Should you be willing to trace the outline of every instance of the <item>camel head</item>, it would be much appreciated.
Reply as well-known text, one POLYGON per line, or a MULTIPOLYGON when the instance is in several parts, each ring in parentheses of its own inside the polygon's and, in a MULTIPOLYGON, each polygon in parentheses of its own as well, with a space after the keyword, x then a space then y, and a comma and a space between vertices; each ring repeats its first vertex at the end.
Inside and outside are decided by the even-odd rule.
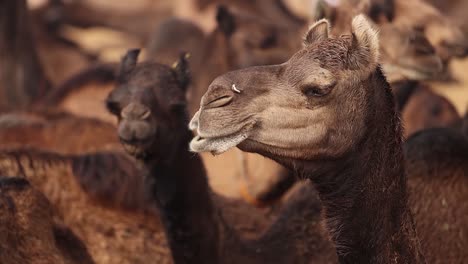
POLYGON ((391 82, 407 79, 412 80, 424 80, 436 78, 444 69, 442 61, 429 41, 421 28, 411 28, 398 26, 390 23, 379 26, 381 64, 388 81, 391 82))
POLYGON ((228 59, 235 68, 242 68, 257 65, 263 65, 281 63, 287 60, 300 46, 297 36, 299 34, 298 30, 286 26, 282 26, 259 17, 255 17, 250 15, 232 11, 223 6, 219 6, 216 14, 217 28, 216 32, 227 44, 228 59))
POLYGON ((189 82, 189 76, 186 55, 182 54, 179 60, 172 67, 152 62, 137 63, 139 50, 129 50, 122 60, 116 86, 112 92, 107 96, 106 104, 109 111, 118 118, 118 135, 125 149, 131 154, 140 157, 163 155, 167 155, 166 151, 172 148, 178 137, 179 131, 186 131, 186 108, 185 91, 189 82))
POLYGON ((378 66, 379 54, 379 41, 377 32, 362 14, 352 20, 352 36, 343 35, 337 38, 331 37, 328 20, 320 20, 311 26, 304 39, 304 46, 284 64, 252 67, 227 73, 215 79, 202 99, 200 108, 191 121, 190 128, 199 134, 189 143, 191 150, 197 152, 207 151, 217 154, 236 146, 245 151, 259 153, 278 161, 282 158, 309 160, 338 157, 349 151, 363 136, 366 130, 366 106, 375 87, 370 82, 377 82, 380 87, 388 87, 378 66))

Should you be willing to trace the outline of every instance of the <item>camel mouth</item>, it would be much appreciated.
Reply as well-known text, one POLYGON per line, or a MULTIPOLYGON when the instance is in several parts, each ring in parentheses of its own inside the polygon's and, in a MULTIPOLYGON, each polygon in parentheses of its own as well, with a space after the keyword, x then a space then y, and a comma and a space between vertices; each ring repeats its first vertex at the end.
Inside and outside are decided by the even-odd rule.
POLYGON ((214 155, 218 155, 223 153, 232 148, 238 145, 248 138, 248 133, 244 132, 234 133, 230 135, 226 136, 218 137, 210 137, 208 138, 199 136, 199 135, 195 136, 190 143, 190 151, 195 152, 210 152, 214 155))
POLYGON ((130 155, 138 159, 142 158, 146 158, 149 154, 149 149, 152 142, 138 143, 129 143, 121 140, 121 144, 122 144, 124 150, 130 155))
POLYGON ((201 109, 196 112, 189 124, 189 130, 196 131, 197 135, 192 139, 189 145, 190 151, 199 153, 204 152, 210 152, 214 155, 218 155, 223 153, 232 148, 237 146, 249 137, 256 123, 255 121, 245 121, 240 128, 230 131, 223 131, 222 135, 220 130, 215 133, 203 133, 204 131, 200 130, 200 114, 202 110, 201 109))

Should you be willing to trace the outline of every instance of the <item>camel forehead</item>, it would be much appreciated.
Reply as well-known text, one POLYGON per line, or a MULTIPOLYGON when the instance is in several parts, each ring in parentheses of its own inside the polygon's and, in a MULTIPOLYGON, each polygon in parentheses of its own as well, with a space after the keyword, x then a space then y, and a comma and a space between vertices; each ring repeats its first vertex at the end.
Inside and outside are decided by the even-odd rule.
POLYGON ((331 38, 314 43, 307 46, 300 52, 293 56, 292 61, 299 60, 303 59, 316 61, 320 67, 333 71, 343 70, 346 69, 348 55, 349 53, 350 42, 351 38, 349 36, 345 36, 335 39, 331 38))
POLYGON ((134 69, 124 75, 120 83, 121 85, 138 86, 145 86, 159 84, 166 84, 175 83, 174 75, 169 66, 153 63, 151 64, 144 64, 136 66, 134 69))

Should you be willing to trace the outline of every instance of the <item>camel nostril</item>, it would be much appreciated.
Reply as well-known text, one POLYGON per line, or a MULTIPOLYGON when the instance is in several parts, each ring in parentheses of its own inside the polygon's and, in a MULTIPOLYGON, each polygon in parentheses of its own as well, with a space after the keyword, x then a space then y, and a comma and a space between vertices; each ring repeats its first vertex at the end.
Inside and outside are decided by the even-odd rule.
POLYGON ((147 110, 141 114, 140 119, 143 120, 148 119, 151 115, 151 111, 149 109, 145 109, 147 110))
POLYGON ((193 117, 189 124, 189 129, 193 131, 198 129, 199 123, 200 110, 198 110, 193 117))

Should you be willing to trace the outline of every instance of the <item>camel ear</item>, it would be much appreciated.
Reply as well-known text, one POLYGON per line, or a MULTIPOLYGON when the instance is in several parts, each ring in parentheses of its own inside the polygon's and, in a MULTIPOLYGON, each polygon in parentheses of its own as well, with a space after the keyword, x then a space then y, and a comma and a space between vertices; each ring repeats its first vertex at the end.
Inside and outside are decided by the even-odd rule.
POLYGON ((329 35, 330 27, 329 22, 325 19, 321 19, 313 24, 309 29, 307 33, 304 38, 304 45, 309 45, 315 42, 320 41, 327 39, 328 39, 329 35))
POLYGON ((225 6, 221 5, 219 5, 217 10, 216 19, 218 26, 219 29, 227 36, 231 35, 235 30, 235 19, 233 15, 225 6))
POLYGON ((172 66, 172 68, 174 71, 178 82, 180 87, 185 91, 190 83, 191 79, 189 67, 188 62, 189 57, 190 59, 190 54, 185 52, 184 52, 180 54, 179 60, 175 62, 172 66))
POLYGON ((349 54, 349 64, 351 69, 356 70, 364 70, 365 74, 369 74, 375 70, 378 64, 379 60, 379 40, 377 31, 365 17, 365 16, 361 14, 353 18, 352 25, 352 42, 349 54))
POLYGON ((119 71, 119 75, 120 75, 131 70, 132 69, 136 66, 138 58, 140 51, 140 49, 130 49, 132 50, 128 50, 126 54, 122 57, 119 71))

